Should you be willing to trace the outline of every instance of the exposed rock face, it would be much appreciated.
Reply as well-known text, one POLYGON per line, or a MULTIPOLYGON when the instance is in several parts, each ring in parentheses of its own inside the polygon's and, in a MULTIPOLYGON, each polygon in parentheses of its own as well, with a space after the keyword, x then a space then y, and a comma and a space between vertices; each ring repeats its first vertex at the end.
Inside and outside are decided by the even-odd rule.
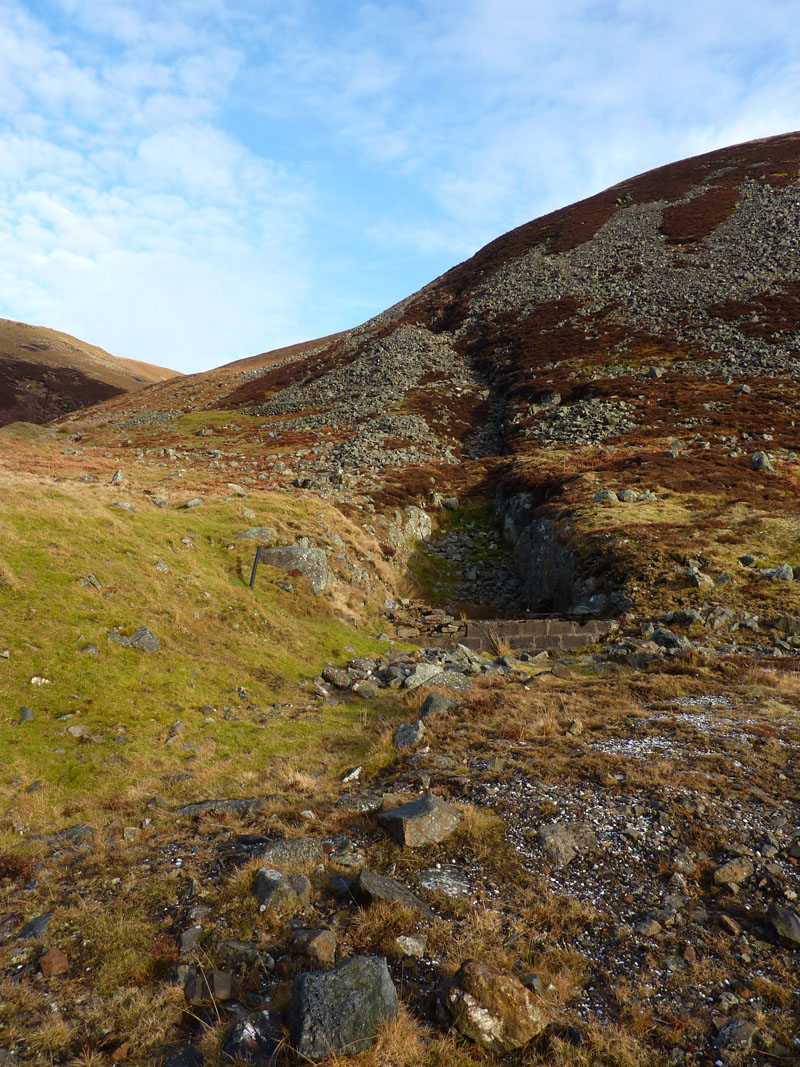
POLYGON ((381 1024, 397 1018, 398 1000, 385 959, 376 956, 352 957, 329 972, 301 973, 294 981, 287 1011, 287 1019, 291 1045, 299 1055, 310 1060, 318 1060, 340 1053, 351 1055, 368 1050, 381 1024))
POLYGON ((473 960, 464 962, 454 976, 442 1000, 443 1006, 460 1032, 483 1047, 500 1054, 507 1053, 524 1046, 544 1028, 545 1020, 532 995, 515 977, 488 964, 473 960))

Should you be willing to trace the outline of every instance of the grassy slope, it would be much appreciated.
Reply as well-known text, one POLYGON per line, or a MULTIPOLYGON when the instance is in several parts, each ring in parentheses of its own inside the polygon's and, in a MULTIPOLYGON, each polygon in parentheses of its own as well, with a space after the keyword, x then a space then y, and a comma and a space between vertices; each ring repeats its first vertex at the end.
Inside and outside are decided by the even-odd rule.
MULTIPOLYGON (((255 542, 232 540, 246 525, 302 526, 312 532, 317 521, 305 501, 258 492, 246 502, 258 513, 253 522, 241 518, 243 501, 212 500, 196 510, 158 509, 133 486, 112 487, 7 471, 0 489, 2 647, 10 653, 0 664, 3 704, 0 737, 14 755, 0 786, 10 831, 53 831, 66 820, 95 819, 101 809, 156 793, 194 800, 206 795, 250 795, 263 792, 270 761, 288 756, 307 767, 345 762, 360 754, 356 736, 348 753, 332 757, 338 738, 360 720, 358 706, 326 710, 321 721, 302 710, 308 698, 299 684, 317 674, 326 661, 346 658, 345 645, 363 654, 381 646, 335 617, 331 598, 312 596, 305 580, 295 580, 291 594, 274 584, 284 574, 262 567, 254 591, 247 588, 255 542), (122 647, 107 637, 116 627, 128 634, 145 625, 162 639, 161 649, 153 655, 122 647), (18 727, 18 707, 24 704, 34 709, 35 721, 18 727), (65 731, 82 725, 97 742, 80 742, 65 731), (185 730, 175 743, 165 744, 170 727, 180 718, 185 730), (36 778, 47 786, 44 792, 27 797, 23 790, 36 778), (111 506, 118 498, 136 501, 133 514, 111 506), (170 784, 168 776, 190 769, 193 778, 170 784), (94 574, 102 589, 79 582, 94 574), (89 643, 98 647, 96 656, 80 650, 89 643), (158 571, 155 562, 167 563, 170 573, 158 571)), ((39 440, 38 451, 55 463, 56 443, 39 440)))

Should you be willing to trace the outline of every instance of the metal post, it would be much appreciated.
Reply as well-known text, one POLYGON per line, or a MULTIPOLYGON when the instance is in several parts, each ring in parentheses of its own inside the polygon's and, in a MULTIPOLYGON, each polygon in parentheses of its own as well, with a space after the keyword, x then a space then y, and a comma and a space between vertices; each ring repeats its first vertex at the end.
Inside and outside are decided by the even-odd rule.
POLYGON ((256 549, 256 551, 251 573, 249 585, 250 589, 252 589, 254 585, 258 564, 261 552, 261 545, 259 544, 256 549))

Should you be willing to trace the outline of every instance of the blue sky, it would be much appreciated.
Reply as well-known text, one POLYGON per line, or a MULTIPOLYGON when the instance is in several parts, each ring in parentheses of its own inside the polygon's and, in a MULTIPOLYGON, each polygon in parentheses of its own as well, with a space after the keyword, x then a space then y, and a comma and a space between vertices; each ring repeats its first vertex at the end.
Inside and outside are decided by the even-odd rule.
POLYGON ((800 128, 800 28, 797 0, 478 0, 383 0, 371 3, 316 0, 0 0, 0 315, 62 329, 120 355, 192 371, 355 325, 407 295, 508 229, 646 169, 723 145, 800 128))

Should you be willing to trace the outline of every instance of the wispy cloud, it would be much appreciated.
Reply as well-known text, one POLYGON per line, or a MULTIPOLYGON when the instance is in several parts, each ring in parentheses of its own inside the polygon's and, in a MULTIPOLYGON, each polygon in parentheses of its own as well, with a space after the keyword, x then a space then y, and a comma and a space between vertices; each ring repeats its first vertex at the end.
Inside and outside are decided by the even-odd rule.
POLYGON ((66 329, 121 354, 192 370, 348 325, 400 298, 511 226, 649 167, 720 145, 795 128, 800 112, 800 30, 793 0, 708 0, 668 5, 652 0, 571 0, 547 5, 521 0, 379 0, 334 8, 322 0, 129 0, 99 4, 91 0, 0 0, 0 313, 66 329))

